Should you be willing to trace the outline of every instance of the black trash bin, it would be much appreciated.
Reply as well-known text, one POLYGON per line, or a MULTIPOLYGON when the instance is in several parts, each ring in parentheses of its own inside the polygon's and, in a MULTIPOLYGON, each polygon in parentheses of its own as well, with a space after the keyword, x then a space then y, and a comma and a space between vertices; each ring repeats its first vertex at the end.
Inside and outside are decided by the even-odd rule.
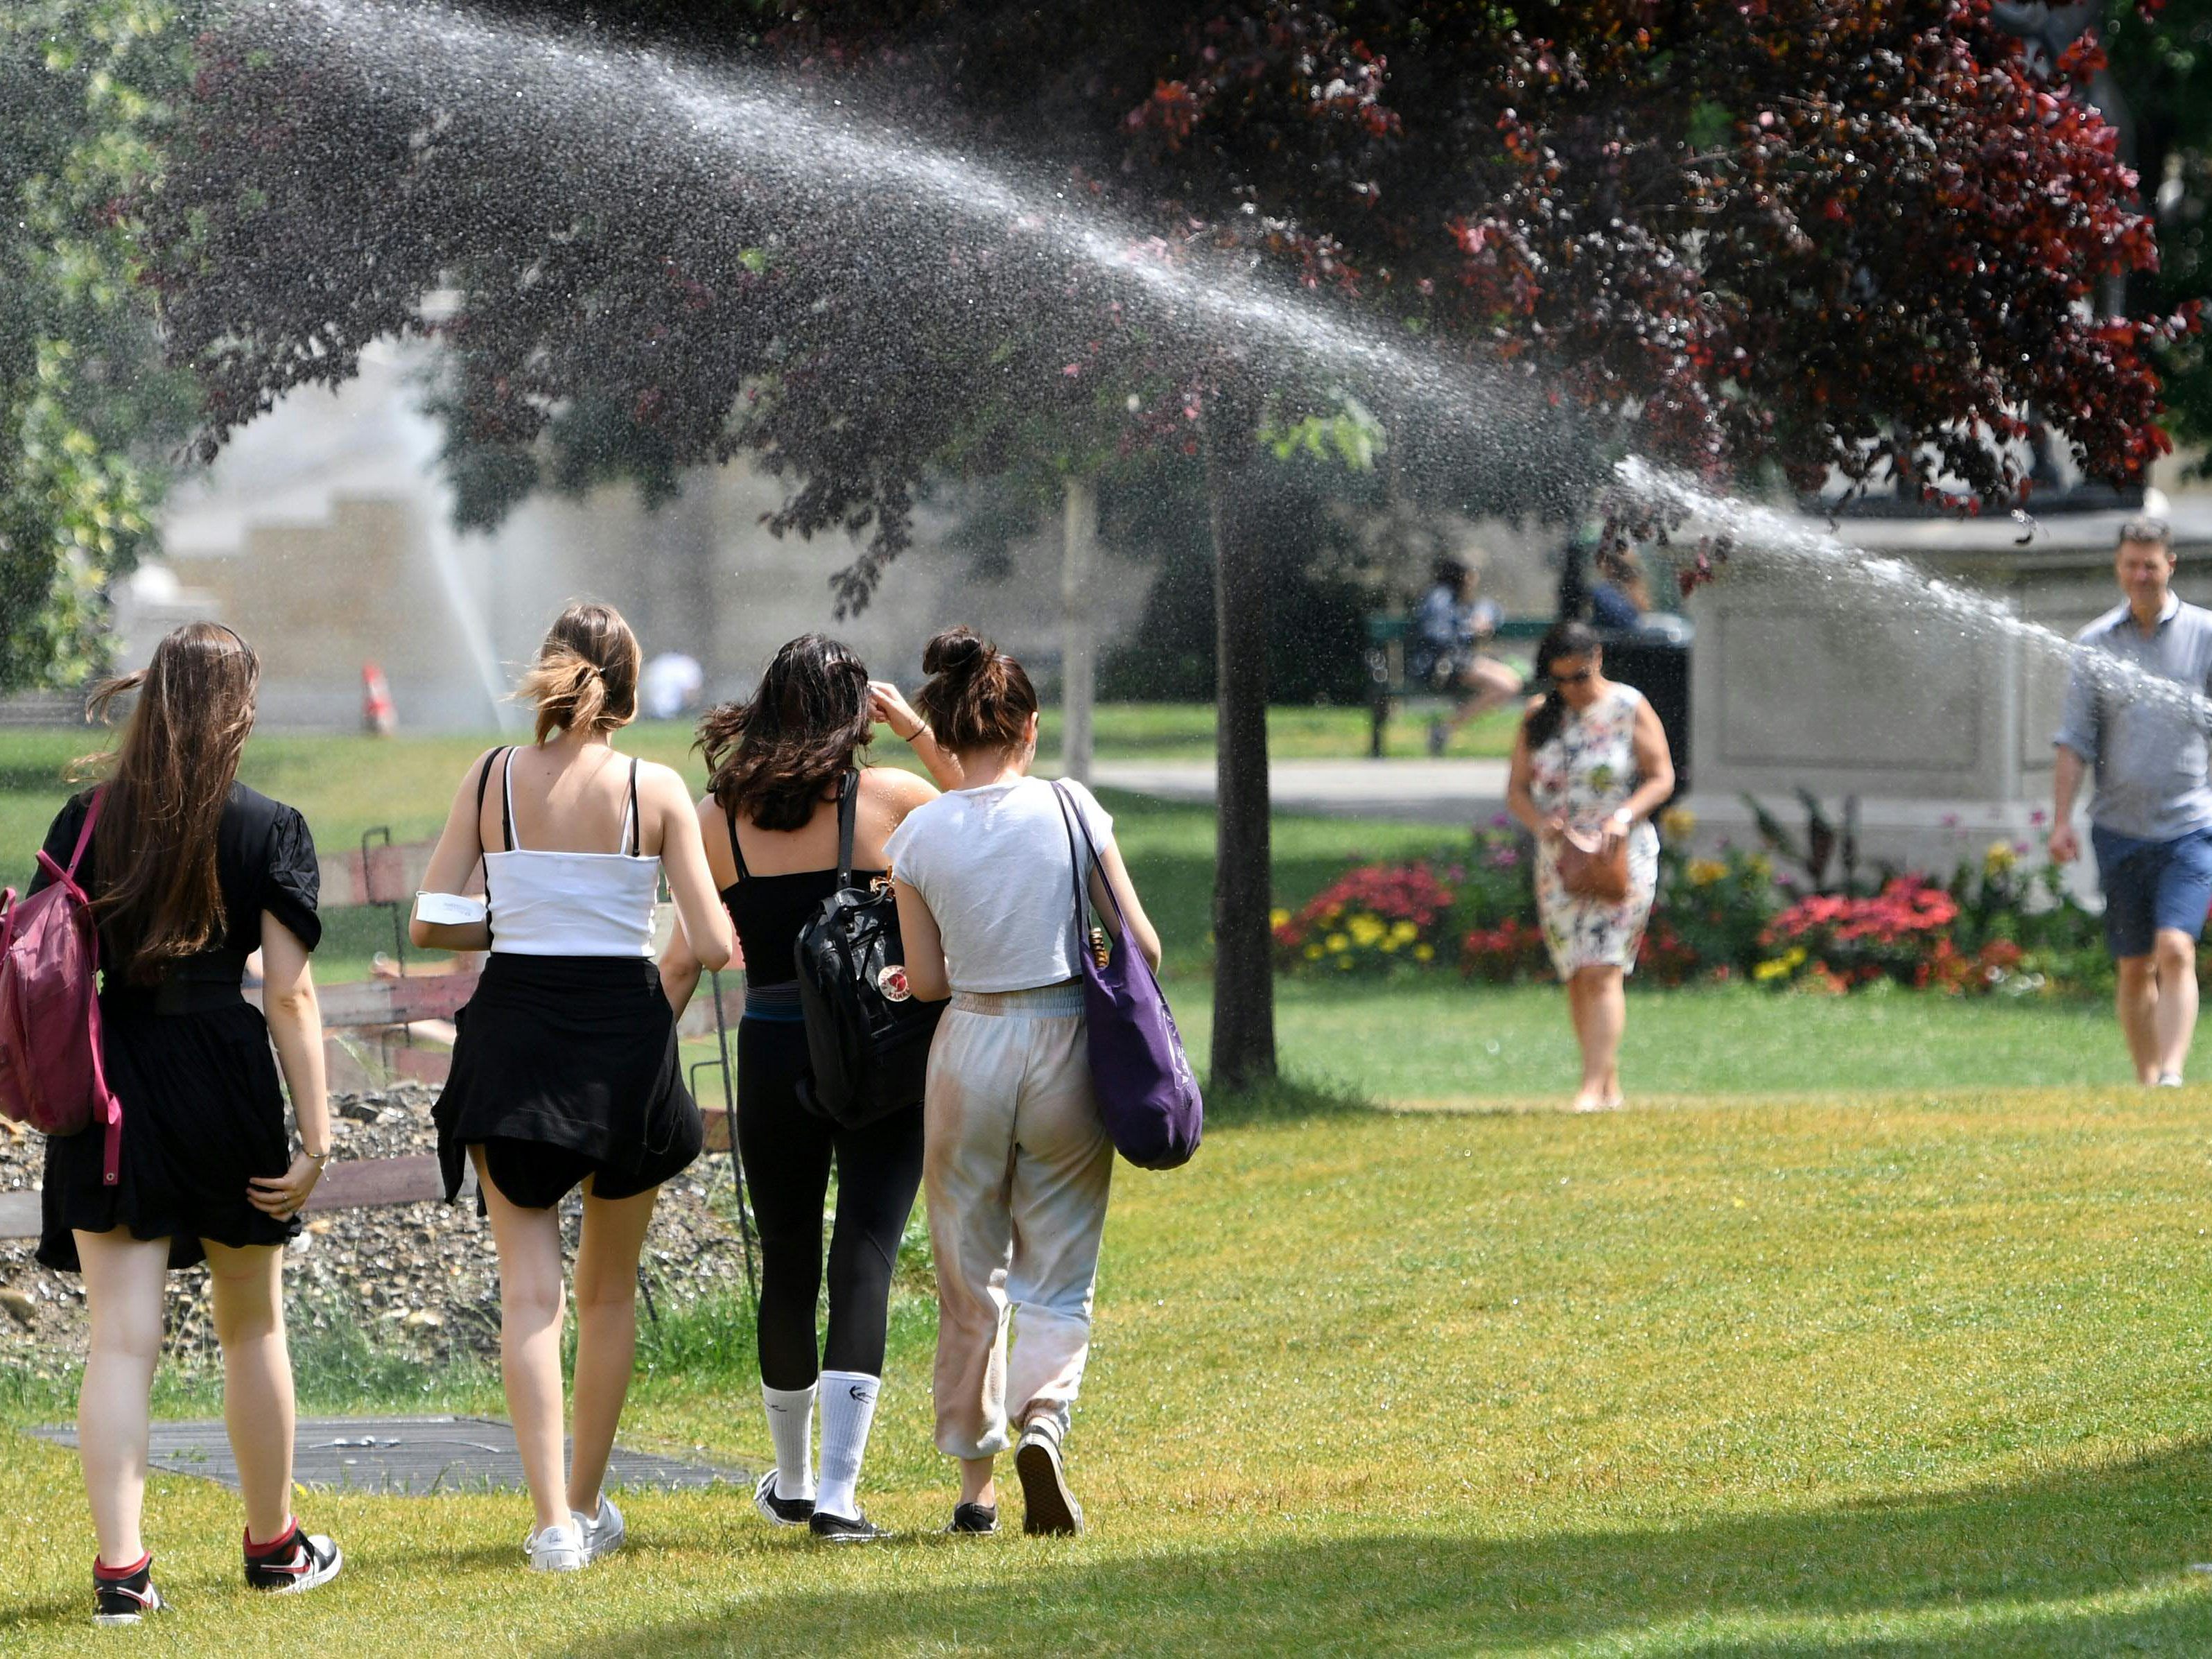
POLYGON ((1631 631, 1601 630, 1606 678, 1636 687, 1653 706, 1665 732, 1674 767, 1677 797, 1689 791, 1691 776, 1690 715, 1690 644, 1662 635, 1631 631))

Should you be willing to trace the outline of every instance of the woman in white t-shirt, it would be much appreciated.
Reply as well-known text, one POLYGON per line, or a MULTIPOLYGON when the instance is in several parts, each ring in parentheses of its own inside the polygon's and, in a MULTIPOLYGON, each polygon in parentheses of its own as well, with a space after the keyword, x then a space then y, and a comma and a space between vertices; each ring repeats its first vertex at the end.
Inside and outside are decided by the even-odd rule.
MULTIPOLYGON (((934 1381, 937 1445, 962 1462, 962 1490, 949 1529, 958 1534, 996 1531, 995 1457, 1018 1431, 1016 1460, 1029 1533, 1079 1533, 1083 1514, 1066 1485, 1061 1449, 1088 1353, 1092 1298, 1113 1158, 1090 1079, 1081 980, 1083 941, 1073 915, 1072 831, 1053 786, 1027 775, 1036 749, 1038 700, 1021 665, 963 627, 938 635, 924 654, 930 679, 915 701, 939 746, 957 756, 966 784, 913 810, 888 842, 911 988, 924 1000, 952 999, 933 1046, 926 1087, 924 1181, 940 1300, 934 1381)), ((1101 853, 1085 873, 1097 905, 1109 883, 1137 945, 1157 968, 1160 948, 1111 836, 1112 819, 1079 783, 1065 787, 1101 853)))

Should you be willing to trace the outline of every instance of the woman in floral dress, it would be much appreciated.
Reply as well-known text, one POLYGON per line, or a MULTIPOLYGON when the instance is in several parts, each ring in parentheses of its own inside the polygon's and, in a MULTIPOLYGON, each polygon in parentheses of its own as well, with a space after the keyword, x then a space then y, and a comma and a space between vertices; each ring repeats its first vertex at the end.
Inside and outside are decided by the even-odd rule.
POLYGON ((1554 967, 1567 989, 1571 1014, 1583 1059, 1575 1110, 1613 1109, 1622 1103, 1617 1060, 1626 1016, 1624 976, 1633 966, 1656 890, 1659 843, 1650 817, 1674 793, 1674 769, 1664 732, 1652 707, 1635 688, 1605 679, 1599 638, 1583 623, 1570 622, 1552 628, 1539 645, 1536 662, 1550 689, 1528 707, 1511 762, 1508 807, 1538 840, 1537 892, 1540 918, 1554 967), (1628 895, 1619 902, 1569 893, 1561 875, 1560 854, 1569 831, 1608 856, 1623 837, 1627 841, 1628 895))

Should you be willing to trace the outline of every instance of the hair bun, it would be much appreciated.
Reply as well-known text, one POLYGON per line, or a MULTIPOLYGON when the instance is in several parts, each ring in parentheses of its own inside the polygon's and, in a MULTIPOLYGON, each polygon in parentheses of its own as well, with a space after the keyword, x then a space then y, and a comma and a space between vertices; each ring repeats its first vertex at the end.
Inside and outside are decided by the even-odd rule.
POLYGON ((962 678, 972 673, 993 653, 990 645, 969 628, 963 626, 944 631, 931 640, 924 651, 923 665, 926 672, 933 675, 947 674, 962 678))

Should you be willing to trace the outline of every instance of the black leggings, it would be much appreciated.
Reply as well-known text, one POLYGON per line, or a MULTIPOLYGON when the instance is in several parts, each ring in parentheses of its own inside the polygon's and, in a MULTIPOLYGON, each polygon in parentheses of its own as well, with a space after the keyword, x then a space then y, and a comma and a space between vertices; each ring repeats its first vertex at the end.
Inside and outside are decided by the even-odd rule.
POLYGON ((767 1387, 796 1390, 812 1385, 821 1368, 880 1376, 884 1364, 889 1288, 901 1240, 921 1179, 924 1145, 921 1103, 858 1131, 846 1131, 801 1105, 795 1087, 808 1068, 803 1024, 745 1018, 738 1027, 737 1138, 762 1242, 763 1279, 757 1330, 760 1370, 767 1387), (829 1322, 818 1363, 815 1316, 823 1277, 823 1216, 834 1153, 838 1182, 836 1210, 829 1252, 829 1322))

